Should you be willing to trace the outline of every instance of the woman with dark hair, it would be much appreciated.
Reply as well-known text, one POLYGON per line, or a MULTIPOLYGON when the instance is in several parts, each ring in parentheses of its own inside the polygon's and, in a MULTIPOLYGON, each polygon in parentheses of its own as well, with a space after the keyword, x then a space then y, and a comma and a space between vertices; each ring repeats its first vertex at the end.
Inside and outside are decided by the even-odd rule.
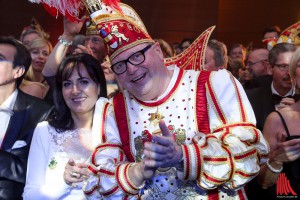
POLYGON ((23 195, 24 199, 83 199, 84 197, 81 189, 83 182, 88 175, 85 162, 91 154, 93 150, 101 140, 100 134, 92 131, 92 127, 95 104, 98 98, 106 97, 107 93, 106 88, 106 83, 103 71, 97 60, 88 54, 75 54, 69 56, 64 59, 58 68, 54 90, 54 102, 56 110, 55 114, 50 120, 39 123, 34 132, 29 155, 26 184, 23 195))

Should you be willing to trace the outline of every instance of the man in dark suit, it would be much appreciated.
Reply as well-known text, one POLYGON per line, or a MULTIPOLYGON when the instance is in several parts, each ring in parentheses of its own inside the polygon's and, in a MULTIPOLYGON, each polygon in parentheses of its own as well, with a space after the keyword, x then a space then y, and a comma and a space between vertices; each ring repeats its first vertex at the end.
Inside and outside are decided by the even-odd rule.
POLYGON ((51 106, 41 100, 26 94, 19 90, 18 88, 31 63, 31 58, 27 49, 19 42, 13 38, 9 37, 0 37, 0 120, 0 192, 0 200, 15 200, 22 199, 22 195, 25 182, 27 161, 28 154, 33 132, 38 122, 45 120, 51 111, 51 106))
MULTIPOLYGON (((299 99, 299 95, 296 95, 289 74, 289 65, 292 55, 295 50, 295 46, 292 44, 285 43, 277 44, 270 50, 268 60, 272 68, 272 81, 270 85, 262 85, 256 88, 250 90, 246 90, 246 93, 253 108, 256 117, 257 123, 257 128, 263 131, 263 127, 266 119, 268 115, 272 112, 293 104, 299 99)), ((248 184, 248 197, 250 200, 259 199, 263 199, 265 192, 258 184, 255 179, 248 184)))
POLYGON ((256 49, 249 53, 246 64, 246 68, 250 73, 253 78, 245 83, 243 84, 244 89, 249 89, 256 88, 261 86, 265 86, 270 87, 270 86, 272 82, 272 70, 270 64, 268 60, 269 51, 266 49, 256 49))
POLYGON ((295 103, 295 100, 299 100, 298 95, 295 95, 294 88, 292 85, 291 79, 289 75, 289 66, 290 60, 292 55, 295 50, 295 46, 293 44, 285 43, 281 43, 275 45, 269 52, 268 60, 272 68, 272 80, 271 85, 265 84, 253 89, 246 90, 247 95, 252 106, 256 117, 257 123, 257 128, 262 131, 266 117, 273 111, 277 110, 295 103))

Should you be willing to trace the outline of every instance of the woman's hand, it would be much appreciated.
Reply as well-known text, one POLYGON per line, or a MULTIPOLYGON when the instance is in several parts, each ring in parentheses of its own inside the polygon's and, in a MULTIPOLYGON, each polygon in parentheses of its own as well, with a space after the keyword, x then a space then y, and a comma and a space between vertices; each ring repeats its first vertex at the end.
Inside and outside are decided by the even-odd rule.
POLYGON ((69 185, 73 185, 71 184, 81 182, 83 181, 89 177, 89 174, 87 170, 88 164, 84 163, 74 163, 76 162, 72 159, 70 159, 66 165, 65 167, 64 176, 64 181, 69 185))
POLYGON ((273 152, 270 157, 270 159, 274 160, 277 164, 280 164, 294 161, 300 157, 300 139, 294 139, 287 141, 285 141, 284 137, 282 134, 282 139, 278 138, 279 141, 276 147, 277 147, 273 152))

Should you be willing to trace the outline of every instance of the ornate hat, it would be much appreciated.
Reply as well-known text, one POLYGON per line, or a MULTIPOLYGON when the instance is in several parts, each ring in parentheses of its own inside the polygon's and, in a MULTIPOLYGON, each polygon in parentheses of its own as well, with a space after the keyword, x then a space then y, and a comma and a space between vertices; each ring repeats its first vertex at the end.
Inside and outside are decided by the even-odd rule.
MULTIPOLYGON (((51 8, 53 14, 54 7, 56 10, 56 16, 58 12, 68 17, 78 16, 82 6, 79 4, 83 4, 89 12, 91 20, 95 23, 99 34, 107 45, 107 51, 110 59, 112 59, 122 52, 139 44, 146 43, 155 43, 148 33, 144 24, 134 9, 127 5, 119 2, 119 0, 28 0, 32 2, 46 4, 45 8, 51 8)), ((165 60, 166 65, 176 64, 180 67, 187 69, 192 69, 201 70, 204 65, 204 57, 206 45, 210 35, 214 28, 213 26, 201 34, 188 49, 176 56, 165 60)))
POLYGON ((111 59, 115 57, 120 53, 132 47, 142 43, 150 42, 154 43, 154 42, 148 33, 143 23, 136 12, 129 6, 125 4, 119 3, 116 1, 110 1, 109 4, 103 2, 98 0, 85 0, 84 4, 90 13, 90 16, 97 26, 100 35, 104 40, 107 45, 107 52, 111 59))
POLYGON ((289 43, 297 45, 300 45, 300 36, 299 38, 300 30, 300 21, 290 26, 282 32, 280 36, 277 38, 268 38, 263 40, 263 43, 267 45, 268 50, 271 50, 273 46, 279 43, 289 43))
POLYGON ((96 24, 92 21, 91 21, 89 17, 88 16, 85 23, 86 27, 85 25, 86 29, 86 36, 95 35, 99 35, 99 32, 98 32, 96 24))

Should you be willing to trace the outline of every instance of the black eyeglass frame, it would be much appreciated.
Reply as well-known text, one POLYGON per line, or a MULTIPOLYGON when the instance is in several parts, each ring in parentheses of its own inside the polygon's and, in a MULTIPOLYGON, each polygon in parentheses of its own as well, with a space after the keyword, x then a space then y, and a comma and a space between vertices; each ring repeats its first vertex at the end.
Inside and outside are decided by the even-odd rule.
POLYGON ((274 67, 276 67, 281 71, 285 71, 289 70, 289 64, 276 64, 275 62, 274 67))
POLYGON ((133 65, 136 66, 137 66, 141 64, 145 61, 146 57, 145 56, 145 52, 152 47, 153 44, 150 44, 148 45, 144 48, 139 51, 136 52, 130 55, 127 59, 123 60, 120 61, 112 65, 111 66, 112 71, 117 75, 120 75, 126 72, 127 70, 127 64, 128 62, 133 65), (142 61, 138 63, 134 63, 131 61, 130 61, 135 55, 140 54, 140 52, 143 57, 142 61), (125 63, 125 69, 120 72, 117 72, 114 68, 114 66, 116 66, 121 63, 125 63))
POLYGON ((265 62, 269 60, 260 60, 252 63, 251 61, 248 61, 246 65, 244 66, 249 66, 250 67, 256 64, 261 62, 265 62), (250 62, 250 63, 249 64, 249 62, 250 62))

